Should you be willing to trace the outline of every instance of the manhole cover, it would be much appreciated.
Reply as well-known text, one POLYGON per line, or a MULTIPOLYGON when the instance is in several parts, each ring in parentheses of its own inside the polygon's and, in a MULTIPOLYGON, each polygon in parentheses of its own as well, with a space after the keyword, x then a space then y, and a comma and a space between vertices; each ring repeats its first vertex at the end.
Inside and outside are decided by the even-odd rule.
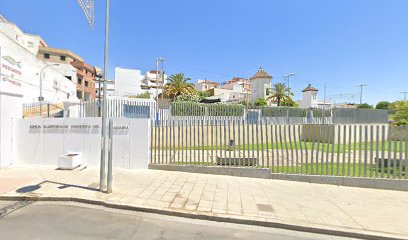
POLYGON ((258 210, 264 212, 274 212, 273 207, 271 205, 265 204, 257 204, 258 210))

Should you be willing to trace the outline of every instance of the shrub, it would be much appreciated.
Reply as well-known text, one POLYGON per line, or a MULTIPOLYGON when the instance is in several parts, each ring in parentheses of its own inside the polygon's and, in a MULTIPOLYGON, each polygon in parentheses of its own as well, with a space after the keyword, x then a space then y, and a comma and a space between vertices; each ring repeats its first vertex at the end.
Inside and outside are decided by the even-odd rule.
POLYGON ((255 101, 255 105, 258 106, 266 106, 267 105, 267 101, 263 98, 259 98, 255 101))
POLYGON ((373 106, 368 104, 369 103, 362 103, 364 104, 360 104, 356 107, 358 108, 363 109, 373 109, 373 106))
POLYGON ((392 118, 394 122, 394 124, 399 125, 408 125, 408 101, 398 101, 393 104, 395 111, 395 112, 392 118))
POLYGON ((391 104, 390 102, 386 101, 380 101, 382 102, 378 102, 375 108, 378 109, 388 110, 391 104))

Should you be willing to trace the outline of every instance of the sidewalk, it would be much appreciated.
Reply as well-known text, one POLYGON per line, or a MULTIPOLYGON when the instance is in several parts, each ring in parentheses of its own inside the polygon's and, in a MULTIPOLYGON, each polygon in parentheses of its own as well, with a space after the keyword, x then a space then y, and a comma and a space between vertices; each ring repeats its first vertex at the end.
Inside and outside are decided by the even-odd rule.
POLYGON ((260 179, 153 170, 136 170, 114 169, 114 185, 112 194, 98 193, 99 169, 94 168, 78 169, 71 171, 63 171, 48 167, 0 169, 0 200, 26 196, 34 198, 77 200, 84 199, 92 202, 109 204, 148 211, 191 217, 205 218, 213 220, 252 224, 267 226, 273 226, 296 229, 310 228, 317 229, 311 231, 327 231, 370 235, 408 239, 408 192, 368 189, 264 179, 260 179))

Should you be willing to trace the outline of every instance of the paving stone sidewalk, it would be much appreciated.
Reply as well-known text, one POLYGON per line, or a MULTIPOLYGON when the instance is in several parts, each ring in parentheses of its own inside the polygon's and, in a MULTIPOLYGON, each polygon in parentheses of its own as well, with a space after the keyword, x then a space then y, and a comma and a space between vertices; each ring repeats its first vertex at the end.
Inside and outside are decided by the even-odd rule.
POLYGON ((81 168, 71 171, 56 170, 51 167, 27 167, 23 168, 0 169, 0 198, 15 196, 56 197, 72 197, 145 208, 177 212, 221 217, 233 219, 242 219, 286 224, 375 235, 408 238, 408 192, 346 187, 329 185, 262 179, 153 170, 136 170, 114 169, 114 179, 113 194, 98 193, 99 170, 95 168, 81 168))

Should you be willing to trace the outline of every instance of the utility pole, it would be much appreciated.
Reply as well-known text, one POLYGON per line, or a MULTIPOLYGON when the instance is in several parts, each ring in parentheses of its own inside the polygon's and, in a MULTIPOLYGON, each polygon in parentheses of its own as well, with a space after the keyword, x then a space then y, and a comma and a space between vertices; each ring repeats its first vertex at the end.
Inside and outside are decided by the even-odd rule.
POLYGON ((159 67, 159 60, 160 59, 156 58, 156 70, 155 74, 156 73, 155 77, 156 83, 156 125, 158 124, 159 116, 159 103, 158 101, 159 97, 158 88, 159 90, 159 85, 158 81, 159 81, 158 77, 159 67))
POLYGON ((282 76, 287 79, 288 85, 288 90, 287 93, 289 99, 290 97, 290 77, 295 75, 295 73, 292 73, 282 76))
POLYGON ((164 87, 164 72, 163 70, 164 66, 164 62, 166 60, 162 57, 160 57, 159 60, 161 63, 160 79, 161 83, 161 88, 162 92, 161 99, 162 105, 163 103, 164 87))
POLYGON ((356 86, 360 87, 360 106, 362 103, 363 89, 363 88, 367 86, 367 84, 361 84, 356 86))
POLYGON ((108 61, 109 39, 109 24, 110 4, 110 0, 106 0, 106 5, 105 28, 105 38, 104 61, 104 67, 103 82, 103 86, 102 119, 102 128, 101 130, 102 134, 101 145, 102 143, 101 150, 101 154, 100 177, 100 191, 103 191, 106 187, 107 183, 106 182, 106 170, 105 172, 107 145, 107 101, 106 103, 107 95, 107 89, 108 67, 108 61))
POLYGON ((326 82, 325 80, 324 87, 324 106, 323 106, 325 110, 326 108, 326 82))
POLYGON ((408 91, 403 91, 405 92, 399 92, 404 95, 404 101, 408 100, 407 99, 407 97, 408 91))

